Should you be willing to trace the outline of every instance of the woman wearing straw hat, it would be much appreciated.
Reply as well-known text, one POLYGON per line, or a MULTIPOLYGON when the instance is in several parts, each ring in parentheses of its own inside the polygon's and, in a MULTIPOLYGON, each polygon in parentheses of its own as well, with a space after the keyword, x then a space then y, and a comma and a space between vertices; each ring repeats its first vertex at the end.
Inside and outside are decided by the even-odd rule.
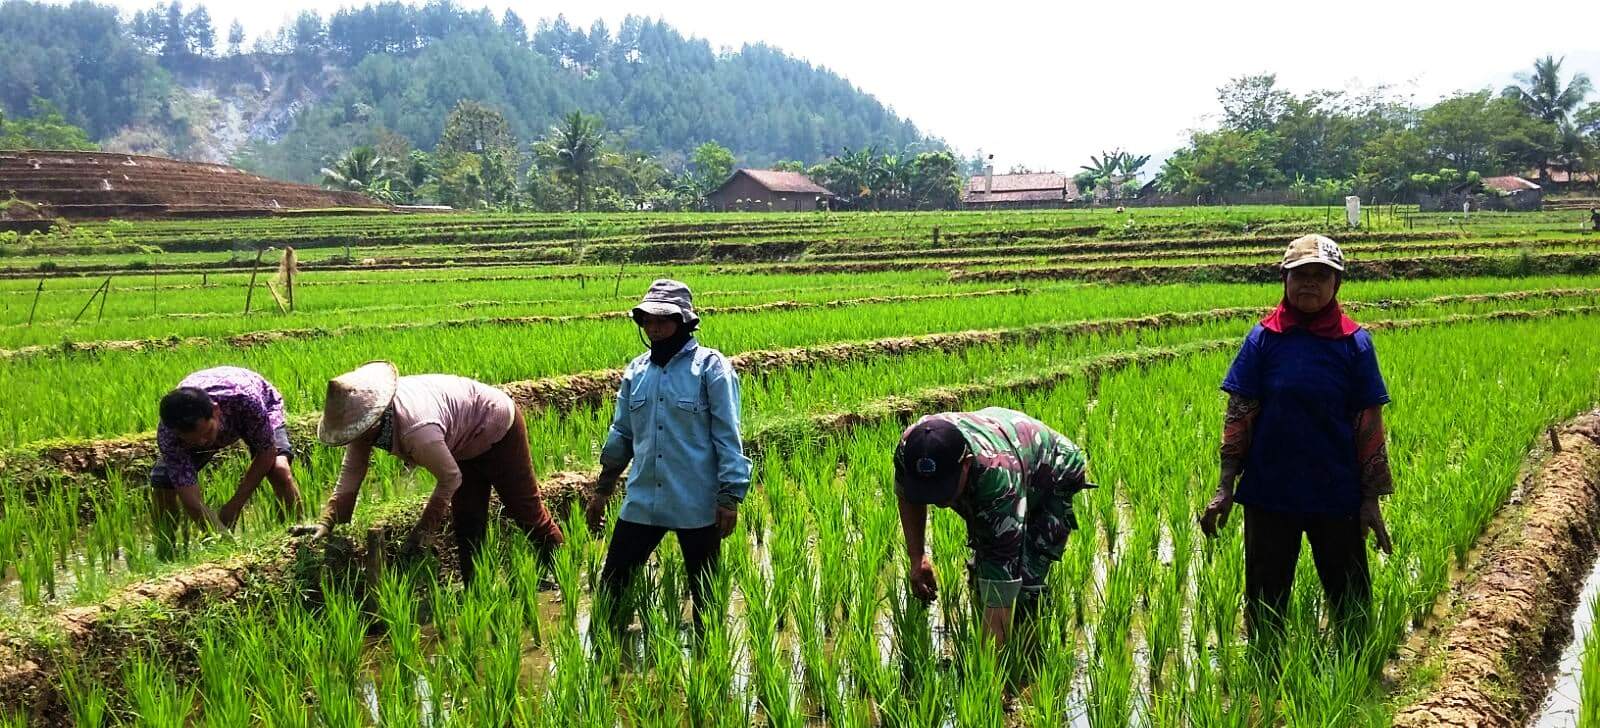
POLYGON ((1359 636, 1372 597, 1365 542, 1369 530, 1382 552, 1393 553, 1378 499, 1393 492, 1381 409, 1390 401, 1369 333, 1343 313, 1336 298, 1345 266, 1343 254, 1333 239, 1309 234, 1290 243, 1282 263, 1284 290, 1280 305, 1250 331, 1221 387, 1229 396, 1222 437, 1220 485, 1199 521, 1205 535, 1215 537, 1235 502, 1243 505, 1247 622, 1252 639, 1271 638, 1281 629, 1303 536, 1309 541, 1318 575, 1332 609, 1333 625, 1359 636))
POLYGON ((431 536, 449 508, 464 581, 473 580, 473 559, 486 530, 490 487, 494 489, 507 513, 546 554, 562 543, 563 535, 542 504, 531 461, 523 415, 504 391, 468 378, 437 374, 400 377, 394 364, 376 360, 330 381, 318 436, 325 444, 347 447, 338 483, 317 524, 299 528, 301 534, 324 537, 335 524, 349 521, 359 488, 367 473, 373 448, 388 451, 409 465, 420 465, 432 473, 438 482, 403 550, 415 552, 431 536))
POLYGON ((752 461, 744 455, 739 427, 740 401, 738 377, 725 355, 700 345, 693 335, 699 324, 688 285, 665 278, 654 282, 631 316, 649 340, 649 349, 630 363, 623 373, 612 426, 601 453, 602 471, 585 512, 592 528, 598 529, 621 473, 633 462, 626 493, 608 548, 600 587, 612 596, 610 620, 616 627, 628 612, 622 603, 623 589, 669 530, 675 533, 684 556, 697 626, 703 617, 703 581, 718 561, 721 542, 736 526, 738 508, 749 487, 752 461))

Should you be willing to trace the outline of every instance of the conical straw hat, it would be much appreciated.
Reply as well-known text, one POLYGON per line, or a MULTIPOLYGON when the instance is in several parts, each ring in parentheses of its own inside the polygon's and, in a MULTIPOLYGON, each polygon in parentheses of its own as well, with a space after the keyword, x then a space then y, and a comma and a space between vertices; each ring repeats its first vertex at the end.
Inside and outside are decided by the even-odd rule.
POLYGON ((318 437, 324 443, 335 446, 347 445, 365 433, 377 424, 386 408, 392 403, 397 389, 398 371, 392 363, 385 361, 373 361, 329 381, 323 416, 318 428, 318 437))

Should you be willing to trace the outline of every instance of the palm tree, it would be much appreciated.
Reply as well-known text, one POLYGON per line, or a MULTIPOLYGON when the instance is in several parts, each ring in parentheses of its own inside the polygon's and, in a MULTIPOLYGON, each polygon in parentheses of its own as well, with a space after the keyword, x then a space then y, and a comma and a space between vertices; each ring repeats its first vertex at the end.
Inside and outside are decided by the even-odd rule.
POLYGON ((1558 59, 1548 56, 1535 61, 1533 72, 1516 74, 1519 84, 1508 85, 1502 92, 1503 96, 1517 101, 1527 113, 1546 122, 1558 125, 1567 123, 1571 115, 1593 89, 1591 81, 1585 73, 1576 73, 1564 87, 1561 82, 1561 70, 1564 59, 1558 59))
POLYGON ((1144 165, 1151 159, 1150 155, 1144 155, 1136 156, 1130 153, 1123 153, 1119 165, 1120 174, 1129 179, 1135 178, 1144 165))
POLYGON ((825 166, 827 173, 826 186, 841 198, 855 203, 870 197, 873 193, 872 185, 874 181, 875 171, 876 149, 870 148, 853 152, 846 148, 843 153, 827 162, 825 166))
POLYGON ((373 147, 364 145, 355 147, 333 163, 332 168, 322 168, 323 184, 327 188, 365 193, 389 202, 408 184, 397 160, 379 155, 373 147))
MULTIPOLYGON (((1520 73, 1515 76, 1519 83, 1504 87, 1502 96, 1516 101, 1526 113, 1556 127, 1559 137, 1564 140, 1576 136, 1572 131, 1571 117, 1594 87, 1586 73, 1577 73, 1563 86, 1561 76, 1561 70, 1564 60, 1549 55, 1535 61, 1532 73, 1520 73)), ((1541 185, 1548 186, 1550 161, 1547 153, 1539 159, 1539 176, 1541 185)), ((1557 152, 1567 157, 1575 156, 1570 144, 1562 144, 1563 149, 1557 152)))
POLYGON ((1090 165, 1081 165, 1080 169, 1093 175, 1098 180, 1107 179, 1117 174, 1121 167, 1124 154, 1120 149, 1107 152, 1103 150, 1099 158, 1091 154, 1090 165))
POLYGON ((884 200, 889 200, 892 208, 895 200, 904 196, 909 186, 910 169, 908 159, 900 155, 887 154, 876 157, 871 163, 869 178, 869 185, 873 188, 875 208, 881 208, 884 200))
POLYGON ((535 145, 535 152, 539 159, 561 179, 573 187, 579 212, 587 209, 589 188, 595 176, 606 168, 606 156, 604 151, 605 133, 598 118, 586 115, 579 111, 573 111, 558 124, 552 127, 546 138, 535 145))

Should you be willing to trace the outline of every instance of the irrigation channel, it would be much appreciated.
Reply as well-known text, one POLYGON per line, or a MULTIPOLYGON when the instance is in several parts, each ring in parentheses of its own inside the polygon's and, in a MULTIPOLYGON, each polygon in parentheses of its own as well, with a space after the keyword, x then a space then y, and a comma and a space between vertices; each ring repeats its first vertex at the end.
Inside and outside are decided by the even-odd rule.
MULTIPOLYGON (((0 725, 861 725, 936 726, 1566 725, 1600 709, 1600 641, 1592 625, 1600 461, 1593 411, 1600 397, 1600 242, 1550 215, 1509 216, 1467 231, 1418 225, 1335 232, 1353 261, 1340 300, 1372 332, 1394 403, 1385 409, 1398 491, 1384 505, 1396 552, 1373 556, 1373 629, 1361 644, 1336 645, 1322 633, 1321 590, 1304 555, 1278 660, 1263 664, 1244 637, 1241 529, 1206 541, 1194 521, 1215 483, 1223 397, 1216 387, 1246 331, 1281 295, 1273 262, 1287 240, 1323 225, 1322 208, 1247 207, 997 213, 343 217, 207 222, 108 222, 1 245, 11 277, 0 281, 0 662, 0 725), (394 360, 404 372, 451 371, 501 385, 524 411, 541 487, 569 539, 544 565, 515 530, 495 526, 472 587, 462 587, 447 538, 416 560, 397 555, 433 482, 379 458, 355 520, 316 548, 283 535, 292 519, 260 496, 226 538, 191 533, 175 562, 155 558, 142 484, 153 459, 154 401, 189 370, 226 363, 260 370, 283 391, 305 499, 325 499, 341 453, 314 443, 326 378, 376 356, 394 360), (717 618, 698 631, 687 620, 682 554, 669 538, 641 581, 639 618, 620 635, 594 625, 594 588, 611 531, 590 535, 574 508, 590 489, 621 366, 642 348, 624 312, 654 277, 689 281, 705 316, 702 341, 729 354, 742 377, 743 429, 756 480, 713 578, 717 618), (1075 496, 1077 522, 1039 622, 1000 651, 978 634, 961 519, 939 510, 928 535, 941 597, 930 607, 908 597, 889 458, 903 424, 921 413, 999 404, 1038 415, 1085 447, 1095 488, 1075 496), (242 310, 246 295, 269 301, 242 261, 263 245, 303 249, 295 309, 242 310)), ((203 472, 208 499, 226 499, 246 462, 234 453, 203 472)))

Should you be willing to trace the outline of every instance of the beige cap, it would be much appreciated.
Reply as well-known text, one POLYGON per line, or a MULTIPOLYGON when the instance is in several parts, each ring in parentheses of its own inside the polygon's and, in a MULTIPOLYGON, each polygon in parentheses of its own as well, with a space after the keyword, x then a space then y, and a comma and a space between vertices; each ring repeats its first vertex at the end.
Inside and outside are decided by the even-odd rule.
POLYGON ((347 445, 375 426, 394 399, 398 381, 398 370, 392 363, 385 361, 373 361, 329 381, 322 419, 318 427, 318 438, 326 444, 336 446, 347 445))
POLYGON ((1281 265, 1282 269, 1287 270, 1314 263, 1324 264, 1340 272, 1345 270, 1344 257, 1337 243, 1331 239, 1321 235, 1312 234, 1300 237, 1291 242, 1286 251, 1281 265))

